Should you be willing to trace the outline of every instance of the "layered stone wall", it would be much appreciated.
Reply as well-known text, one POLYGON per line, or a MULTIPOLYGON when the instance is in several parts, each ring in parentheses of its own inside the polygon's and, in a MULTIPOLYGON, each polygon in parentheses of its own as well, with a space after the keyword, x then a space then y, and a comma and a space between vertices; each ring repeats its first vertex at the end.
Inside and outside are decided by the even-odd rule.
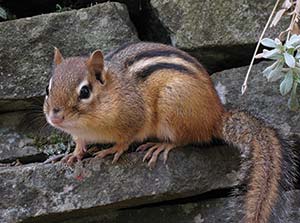
MULTIPOLYGON (((96 49, 101 49, 106 53, 125 42, 150 41, 161 42, 173 45, 186 51, 194 56, 208 69, 215 83, 225 94, 225 107, 237 108, 251 112, 278 130, 284 136, 295 141, 294 149, 297 154, 300 143, 300 112, 290 112, 286 106, 288 98, 280 96, 278 83, 267 83, 260 73, 269 62, 261 62, 254 65, 247 93, 241 97, 240 89, 258 37, 263 28, 275 1, 245 0, 241 1, 201 0, 170 0, 158 1, 154 0, 106 1, 71 1, 69 6, 76 9, 60 12, 52 12, 56 4, 64 5, 67 1, 33 1, 24 7, 13 0, 0 2, 4 7, 17 15, 18 19, 0 22, 0 222, 61 222, 66 223, 97 222, 137 222, 141 223, 160 222, 169 223, 240 222, 242 211, 244 178, 239 166, 240 162, 244 162, 240 157, 237 150, 220 143, 212 145, 190 146, 172 151, 166 165, 159 159, 156 168, 151 170, 142 161, 143 153, 134 152, 135 145, 117 164, 111 165, 111 156, 102 160, 88 157, 73 167, 68 167, 60 163, 44 163, 50 156, 63 154, 75 145, 69 138, 46 125, 42 112, 42 105, 46 87, 50 76, 54 45, 59 48, 65 56, 87 55, 96 49), (232 193, 240 188, 238 195, 232 193)), ((300 222, 298 183, 295 190, 285 192, 286 196, 294 199, 284 199, 281 204, 287 212, 284 222, 291 223, 300 222)), ((286 24, 284 20, 280 26, 269 30, 267 36, 275 37, 286 24)))

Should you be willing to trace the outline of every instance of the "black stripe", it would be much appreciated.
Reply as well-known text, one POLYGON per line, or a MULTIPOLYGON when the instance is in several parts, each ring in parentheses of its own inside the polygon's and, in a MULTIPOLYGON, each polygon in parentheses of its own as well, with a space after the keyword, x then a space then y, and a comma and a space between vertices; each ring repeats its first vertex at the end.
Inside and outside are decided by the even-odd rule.
POLYGON ((184 66, 182 65, 170 63, 157 63, 153 65, 150 65, 146 67, 140 71, 135 74, 140 78, 144 79, 151 75, 153 73, 159 70, 167 69, 170 70, 178 71, 182 73, 188 74, 192 74, 195 73, 191 71, 184 66))
POLYGON ((133 44, 133 42, 128 42, 126 43, 121 45, 121 46, 109 53, 105 56, 105 60, 109 61, 110 60, 111 60, 114 55, 115 55, 129 46, 133 44))
POLYGON ((174 57, 174 56, 182 59, 186 61, 195 65, 198 69, 202 69, 202 67, 195 58, 192 57, 182 52, 175 50, 169 49, 171 50, 151 50, 142 52, 133 57, 126 61, 125 65, 126 67, 130 66, 136 62, 142 59, 147 58, 157 57, 161 56, 170 57, 174 57))

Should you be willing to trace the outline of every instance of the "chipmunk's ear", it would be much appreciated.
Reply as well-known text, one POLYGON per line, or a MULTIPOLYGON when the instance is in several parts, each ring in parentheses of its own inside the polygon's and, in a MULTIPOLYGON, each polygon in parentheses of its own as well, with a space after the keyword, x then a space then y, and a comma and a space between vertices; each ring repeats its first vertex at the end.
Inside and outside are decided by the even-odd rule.
POLYGON ((96 79, 100 81, 103 85, 106 82, 107 76, 103 70, 104 68, 104 58, 102 52, 99 50, 95 50, 97 51, 94 51, 86 62, 89 70, 94 76, 95 74, 96 79))
POLYGON ((54 47, 54 63, 55 65, 59 65, 63 60, 63 57, 58 48, 54 47))

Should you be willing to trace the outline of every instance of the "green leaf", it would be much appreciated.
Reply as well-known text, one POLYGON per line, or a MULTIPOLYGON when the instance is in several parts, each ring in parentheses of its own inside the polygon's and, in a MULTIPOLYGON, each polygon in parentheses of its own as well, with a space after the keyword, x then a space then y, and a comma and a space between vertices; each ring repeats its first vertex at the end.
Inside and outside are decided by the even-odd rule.
POLYGON ((264 69, 263 73, 262 71, 263 75, 263 76, 267 77, 270 73, 271 71, 275 69, 279 62, 280 61, 277 61, 275 62, 271 65, 264 69))
POLYGON ((283 65, 282 63, 279 63, 269 74, 265 75, 268 80, 268 81, 272 82, 277 80, 280 79, 283 75, 282 71, 283 65))
POLYGON ((299 99, 297 97, 296 90, 297 92, 297 87, 298 83, 296 82, 294 82, 292 90, 291 95, 288 101, 288 106, 290 110, 295 111, 299 109, 299 99))
POLYGON ((300 44, 300 36, 295 34, 293 34, 287 42, 287 44, 291 45, 295 47, 300 44))
POLYGON ((293 45, 286 43, 284 46, 288 49, 294 49, 295 47, 293 45))
POLYGON ((286 52, 285 51, 284 56, 285 62, 289 67, 294 68, 296 63, 295 58, 290 54, 286 52))
POLYGON ((300 59, 300 53, 297 49, 297 52, 295 56, 296 59, 300 59))
POLYGON ((6 10, 0 6, 0 18, 4 19, 5 21, 8 17, 6 10))
POLYGON ((278 49, 274 49, 272 50, 263 50, 263 58, 276 60, 277 59, 281 58, 281 55, 279 50, 278 49))
POLYGON ((275 42, 278 47, 278 45, 281 46, 282 45, 281 41, 277 38, 275 38, 275 42))
POLYGON ((285 76, 283 81, 281 82, 280 87, 280 92, 283 96, 289 93, 291 90, 293 86, 293 74, 292 70, 289 70, 287 74, 285 76))
POLYGON ((275 48, 277 44, 276 45, 275 41, 269 38, 265 38, 261 40, 261 44, 267 47, 274 48, 275 48))

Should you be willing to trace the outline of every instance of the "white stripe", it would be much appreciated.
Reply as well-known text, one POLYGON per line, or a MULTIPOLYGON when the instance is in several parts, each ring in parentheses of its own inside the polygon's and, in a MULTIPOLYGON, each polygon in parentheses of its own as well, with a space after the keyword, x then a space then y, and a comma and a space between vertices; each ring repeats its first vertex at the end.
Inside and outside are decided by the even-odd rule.
POLYGON ((48 88, 49 92, 50 92, 52 85, 52 77, 49 82, 49 84, 48 88))
POLYGON ((198 70, 194 65, 183 59, 177 57, 173 57, 157 56, 159 57, 146 58, 138 61, 134 63, 129 68, 129 73, 133 74, 143 70, 145 68, 149 66, 154 65, 160 63, 165 63, 176 64, 181 65, 193 70, 193 71, 197 72, 198 70))

